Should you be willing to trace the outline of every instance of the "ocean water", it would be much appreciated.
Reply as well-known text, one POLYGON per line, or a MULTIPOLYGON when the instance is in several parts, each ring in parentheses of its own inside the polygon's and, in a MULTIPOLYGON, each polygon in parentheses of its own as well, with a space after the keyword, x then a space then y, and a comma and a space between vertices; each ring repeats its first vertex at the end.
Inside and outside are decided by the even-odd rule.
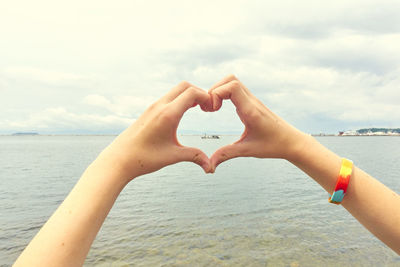
MULTIPOLYGON (((199 167, 190 163, 181 163, 167 167, 155 173, 137 178, 126 187, 115 204, 93 244, 84 266, 323 266, 400 266, 400 257, 363 228, 343 207, 327 203, 328 194, 312 179, 284 160, 241 158, 223 163, 213 175, 205 175, 199 167)), ((87 166, 105 146, 113 140, 114 136, 0 136, 0 266, 10 266, 48 218, 66 196, 87 166)), ((351 159, 360 167, 400 194, 400 137, 318 137, 319 141, 340 155, 351 159)), ((234 141, 237 136, 223 136, 220 140, 212 139, 204 140, 197 136, 178 136, 182 144, 199 147, 209 154, 219 147, 234 141)))

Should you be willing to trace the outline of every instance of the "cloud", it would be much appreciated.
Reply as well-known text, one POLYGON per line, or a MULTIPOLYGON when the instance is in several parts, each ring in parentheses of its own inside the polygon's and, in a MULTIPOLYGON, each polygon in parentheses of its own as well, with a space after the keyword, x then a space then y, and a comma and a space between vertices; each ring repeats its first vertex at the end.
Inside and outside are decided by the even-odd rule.
POLYGON ((269 90, 258 96, 276 112, 304 130, 311 132, 328 130, 334 132, 341 128, 343 129, 364 126, 371 126, 379 124, 379 126, 397 126, 400 122, 400 107, 396 101, 400 98, 400 94, 398 90, 400 83, 400 76, 398 71, 384 75, 372 75, 367 72, 354 74, 353 72, 339 71, 332 69, 314 67, 288 70, 280 72, 270 72, 270 81, 261 81, 259 85, 271 83, 277 90, 269 90), (280 86, 276 81, 287 81, 290 77, 294 82, 283 82, 280 86), (314 118, 320 118, 316 122, 314 118), (325 122, 331 122, 330 126, 325 122), (322 128, 320 124, 326 124, 322 128))
POLYGON ((0 122, 0 131, 11 131, 15 132, 20 131, 37 131, 41 133, 80 133, 118 133, 135 121, 129 118, 112 115, 100 116, 101 115, 74 113, 69 111, 63 107, 58 107, 56 108, 50 108, 37 112, 31 113, 27 119, 14 121, 8 120, 0 122))
POLYGON ((7 80, 3 77, 0 76, 0 92, 4 90, 5 92, 5 90, 8 86, 8 84, 7 80))
POLYGON ((298 1, 285 0, 273 3, 262 1, 250 1, 246 11, 253 13, 249 17, 247 27, 251 27, 250 32, 256 32, 259 34, 270 34, 297 39, 325 39, 332 35, 342 31, 351 31, 357 34, 370 35, 376 35, 398 33, 400 30, 400 18, 397 11, 400 9, 400 3, 394 0, 390 1, 338 1, 332 2, 312 1, 298 1))
POLYGON ((178 65, 184 69, 194 69, 200 66, 211 66, 220 64, 226 62, 232 61, 236 59, 248 56, 252 51, 250 46, 246 46, 245 42, 240 43, 240 44, 233 40, 222 40, 217 36, 207 42, 206 45, 203 41, 201 45, 195 44, 189 46, 182 49, 164 51, 162 58, 167 64, 178 65))
POLYGON ((87 78, 82 75, 71 73, 43 69, 31 67, 23 67, 19 66, 17 67, 9 67, 5 68, 2 72, 7 78, 12 79, 23 79, 25 80, 44 83, 52 85, 60 85, 73 84, 84 80, 87 78))
POLYGON ((355 72, 370 72, 374 74, 384 74, 393 70, 400 66, 400 55, 397 51, 400 44, 400 34, 382 35, 377 36, 363 35, 356 34, 352 32, 344 32, 327 39, 315 42, 305 47, 303 46, 301 51, 298 49, 294 50, 302 53, 304 62, 318 66, 333 68, 339 70, 349 70, 355 72))
POLYGON ((143 96, 139 97, 131 96, 112 96, 111 99, 105 97, 105 96, 93 94, 94 95, 89 95, 84 98, 83 102, 86 104, 97 107, 105 109, 109 111, 113 114, 120 116, 130 116, 134 115, 139 116, 151 103, 155 102, 155 98, 151 96, 143 96))
MULTIPOLYGON (((61 5, 46 0, 33 3, 29 1, 4 3, 0 9, 0 32, 3 48, 0 52, 0 104, 2 108, 0 123, 5 131, 12 121, 34 127, 33 121, 44 124, 51 114, 62 117, 65 124, 47 123, 48 131, 63 129, 82 129, 82 119, 93 116, 93 121, 86 119, 86 128, 99 129, 97 121, 103 122, 106 128, 121 127, 116 121, 138 117, 150 103, 160 97, 183 79, 206 89, 229 73, 235 73, 250 90, 274 111, 305 131, 336 131, 363 125, 400 126, 398 105, 400 80, 400 29, 399 2, 366 0, 325 2, 284 0, 276 2, 258 0, 185 2, 179 1, 120 1, 113 3, 102 1, 70 1, 61 5), (101 120, 114 117, 115 123, 101 120), (65 112, 54 112, 61 106, 65 112)), ((198 130, 205 125, 210 129, 217 129, 219 124, 210 119, 214 115, 190 112, 183 120, 182 130, 198 130)), ((218 121, 226 121, 226 128, 237 129, 239 124, 231 119, 234 108, 226 110, 218 121)))

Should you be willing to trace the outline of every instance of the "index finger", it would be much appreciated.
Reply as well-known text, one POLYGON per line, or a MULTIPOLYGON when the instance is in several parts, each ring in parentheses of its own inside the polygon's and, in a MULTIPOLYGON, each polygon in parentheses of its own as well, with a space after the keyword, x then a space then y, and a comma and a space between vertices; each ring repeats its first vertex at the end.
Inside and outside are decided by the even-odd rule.
POLYGON ((219 87, 233 80, 237 80, 237 78, 232 74, 229 75, 225 77, 221 80, 213 85, 209 90, 208 92, 210 93, 211 92, 218 87, 219 87))
POLYGON ((196 87, 190 83, 186 81, 183 81, 174 87, 167 93, 161 98, 164 100, 168 103, 172 101, 186 90, 191 87, 196 87))
POLYGON ((203 90, 195 87, 190 87, 187 89, 174 99, 170 104, 173 108, 176 115, 182 117, 185 112, 192 107, 196 106, 198 104, 204 107, 210 106, 211 104, 211 99, 209 94, 203 90))
POLYGON ((250 100, 248 95, 245 91, 240 82, 236 80, 233 80, 218 87, 212 90, 210 94, 212 97, 214 110, 218 110, 221 107, 223 99, 230 99, 237 109, 242 110, 245 106, 250 105, 250 100))

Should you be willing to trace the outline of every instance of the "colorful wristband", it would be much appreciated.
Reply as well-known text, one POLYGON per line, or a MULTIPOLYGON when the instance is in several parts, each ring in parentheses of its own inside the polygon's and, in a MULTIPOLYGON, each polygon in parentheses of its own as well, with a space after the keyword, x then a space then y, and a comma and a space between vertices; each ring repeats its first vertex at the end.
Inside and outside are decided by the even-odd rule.
POLYGON ((352 172, 353 166, 353 162, 350 160, 343 158, 341 167, 339 175, 333 194, 330 196, 329 201, 331 203, 337 204, 339 205, 343 199, 346 193, 349 182, 352 172))

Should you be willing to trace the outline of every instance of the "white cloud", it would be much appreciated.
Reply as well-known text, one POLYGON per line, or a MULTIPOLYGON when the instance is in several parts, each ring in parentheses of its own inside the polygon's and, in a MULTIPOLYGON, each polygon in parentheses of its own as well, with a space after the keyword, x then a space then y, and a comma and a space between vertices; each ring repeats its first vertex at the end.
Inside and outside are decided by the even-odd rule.
MULTIPOLYGON (((235 73, 250 89, 276 112, 306 131, 335 131, 357 126, 374 124, 400 126, 397 104, 399 98, 400 54, 400 30, 399 1, 366 0, 321 2, 284 0, 276 2, 258 0, 244 1, 132 1, 124 0, 116 2, 87 0, 83 2, 75 0, 62 3, 46 0, 34 1, 9 1, 0 3, 0 33, 3 47, 0 51, 0 104, 2 108, 0 124, 4 126, 11 121, 26 123, 43 111, 46 118, 53 107, 67 107, 64 111, 77 116, 58 115, 64 118, 65 126, 54 123, 54 132, 59 127, 80 129, 82 118, 92 116, 116 118, 136 118, 148 105, 182 80, 187 80, 206 89, 229 73, 235 73)), ((210 122, 206 113, 196 116, 189 115, 182 126, 195 128, 210 122), (189 120, 198 120, 197 124, 189 120)), ((229 111, 222 114, 230 121, 229 111)), ((86 119, 87 125, 97 125, 86 119)), ((236 122, 226 126, 236 128, 236 122)), ((216 123, 208 128, 218 128, 216 123)))
POLYGON ((5 78, 1 77, 0 78, 0 92, 4 90, 5 91, 8 86, 8 84, 5 78))
POLYGON ((117 133, 135 121, 129 118, 112 115, 100 116, 101 115, 74 113, 69 111, 63 107, 59 107, 55 108, 50 108, 37 112, 31 113, 27 119, 14 121, 7 120, 0 122, 0 131, 5 129, 15 131, 38 131, 41 133, 62 132, 73 133, 77 131, 93 133, 99 132, 100 133, 117 133))
POLYGON ((34 80, 45 82, 54 83, 68 81, 75 81, 83 78, 81 76, 76 74, 57 72, 58 71, 45 70, 36 68, 22 67, 8 67, 3 71, 8 75, 13 78, 18 77, 18 78, 25 77, 29 79, 34 80))
POLYGON ((22 66, 10 66, 12 67, 7 67, 2 70, 0 74, 8 79, 24 81, 31 82, 35 82, 47 84, 53 86, 74 86, 81 85, 90 81, 90 77, 85 76, 81 74, 72 73, 53 70, 22 66))
POLYGON ((116 115, 121 116, 132 116, 132 114, 137 116, 145 110, 151 103, 155 102, 156 98, 149 96, 143 96, 139 97, 131 96, 113 96, 109 99, 101 95, 93 94, 94 95, 89 95, 85 97, 83 102, 89 105, 106 109, 116 115))

